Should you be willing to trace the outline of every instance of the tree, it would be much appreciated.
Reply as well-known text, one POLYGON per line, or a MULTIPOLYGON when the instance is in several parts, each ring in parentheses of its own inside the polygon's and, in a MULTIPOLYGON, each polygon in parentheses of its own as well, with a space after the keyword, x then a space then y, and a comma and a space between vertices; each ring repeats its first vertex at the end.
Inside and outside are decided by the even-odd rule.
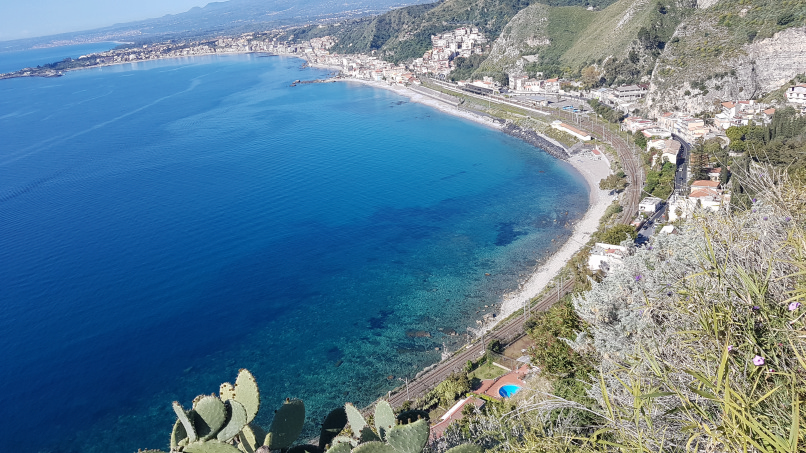
POLYGON ((606 190, 620 192, 624 190, 629 184, 626 179, 626 175, 623 171, 619 171, 616 173, 612 174, 605 178, 600 181, 599 186, 601 190, 606 190))
POLYGON ((636 131, 634 135, 634 141, 641 149, 645 150, 647 146, 647 140, 642 131, 636 131))
POLYGON ((598 86, 601 79, 601 74, 599 70, 594 66, 588 66, 581 70, 581 75, 582 81, 586 88, 592 88, 598 86))
POLYGON ((617 245, 626 240, 634 240, 637 236, 636 229, 629 225, 617 225, 605 231, 600 237, 601 241, 608 244, 617 245))

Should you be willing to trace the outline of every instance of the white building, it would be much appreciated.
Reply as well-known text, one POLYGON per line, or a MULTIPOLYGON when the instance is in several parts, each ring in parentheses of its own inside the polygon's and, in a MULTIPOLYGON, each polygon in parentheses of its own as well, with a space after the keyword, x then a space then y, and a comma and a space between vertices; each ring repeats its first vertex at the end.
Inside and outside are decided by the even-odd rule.
POLYGON ((806 84, 800 84, 789 88, 786 92, 786 97, 788 102, 802 105, 806 104, 806 84))
POLYGON ((623 265, 623 260, 629 253, 627 248, 622 246, 603 243, 595 243, 595 245, 591 250, 588 261, 589 269, 593 272, 601 271, 606 274, 615 268, 623 265))
POLYGON ((662 200, 656 197, 651 196, 643 199, 639 204, 639 211, 644 212, 652 213, 656 213, 661 204, 662 200))

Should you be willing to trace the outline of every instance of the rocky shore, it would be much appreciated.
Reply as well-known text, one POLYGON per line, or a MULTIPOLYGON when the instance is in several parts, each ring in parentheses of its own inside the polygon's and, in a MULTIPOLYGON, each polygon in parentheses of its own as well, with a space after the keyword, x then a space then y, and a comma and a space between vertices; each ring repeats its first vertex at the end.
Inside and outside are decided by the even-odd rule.
POLYGON ((522 128, 508 121, 501 130, 508 135, 512 136, 541 149, 545 150, 549 154, 559 159, 568 161, 570 156, 565 147, 541 135, 537 131, 522 128))

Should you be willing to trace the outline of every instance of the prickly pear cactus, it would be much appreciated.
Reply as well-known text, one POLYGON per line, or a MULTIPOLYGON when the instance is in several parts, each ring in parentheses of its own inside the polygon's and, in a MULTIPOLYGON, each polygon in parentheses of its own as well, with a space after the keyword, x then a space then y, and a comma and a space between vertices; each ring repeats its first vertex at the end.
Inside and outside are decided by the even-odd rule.
POLYGON ((393 447, 388 444, 382 442, 376 441, 362 443, 351 452, 356 453, 396 453, 393 447))
POLYGON ((248 453, 252 453, 261 446, 262 446, 267 436, 265 432, 259 427, 252 425, 246 425, 238 435, 239 442, 239 448, 248 453))
POLYGON ((325 453, 350 453, 352 446, 349 442, 344 443, 337 443, 327 449, 325 453))
POLYGON ((358 440, 356 439, 345 436, 337 436, 331 441, 334 446, 338 444, 344 443, 348 444, 352 447, 354 447, 358 445, 358 440))
POLYGON ((366 421, 357 408, 350 403, 345 403, 345 409, 349 424, 352 431, 354 437, 358 438, 361 432, 366 425, 366 421))
POLYGON ((390 430, 387 437, 387 441, 394 449, 396 453, 421 453, 428 440, 430 432, 430 428, 427 422, 422 419, 406 425, 398 425, 390 430))
POLYGON ((374 415, 374 421, 377 434, 382 440, 386 440, 387 434, 396 424, 396 419, 391 405, 386 400, 381 400, 376 405, 374 415))
POLYGON ((326 445, 330 445, 338 435, 346 426, 348 421, 345 409, 340 407, 330 412, 325 419, 322 426, 318 445, 324 449, 326 445))
POLYGON ((238 449, 232 445, 214 440, 210 440, 210 441, 190 443, 182 451, 186 453, 241 453, 238 449))
POLYGON ((186 436, 189 442, 194 442, 197 440, 197 436, 196 431, 194 427, 193 421, 194 417, 189 415, 183 408, 179 402, 174 401, 172 406, 179 420, 183 426, 187 436, 186 436))
POLYGON ((279 449, 286 449, 295 441, 302 431, 305 418, 305 410, 304 403, 300 400, 290 400, 285 403, 275 414, 270 430, 271 436, 263 443, 272 450, 279 449))
POLYGON ((235 399, 235 390, 233 386, 229 382, 225 382, 220 385, 219 393, 219 397, 222 401, 233 400, 235 399))
POLYGON ((397 420, 404 424, 408 424, 420 419, 428 420, 429 416, 428 412, 421 410, 407 410, 409 411, 404 411, 397 415, 397 420))
POLYGON ((235 398, 233 398, 243 405, 247 412, 248 423, 252 421, 258 412, 260 405, 260 397, 258 388, 254 377, 247 369, 240 369, 234 387, 235 398))
POLYGON ((376 441, 380 441, 382 440, 369 426, 365 426, 361 431, 359 435, 359 439, 361 443, 376 441))
POLYGON ((482 451, 480 447, 476 445, 472 444, 463 444, 454 447, 448 450, 444 453, 481 453, 482 451))
POLYGON ((178 418, 175 423, 172 431, 171 438, 170 442, 171 450, 177 450, 180 445, 185 445, 188 441, 188 435, 181 421, 178 418))
POLYGON ((194 408, 195 413, 194 426, 201 441, 205 441, 214 438, 225 424, 227 420, 227 409, 224 403, 217 397, 207 395, 196 401, 194 408))
POLYGON ((247 414, 243 405, 233 399, 227 401, 226 405, 228 406, 229 419, 228 423, 219 431, 216 437, 218 441, 229 442, 243 430, 247 423, 247 414))

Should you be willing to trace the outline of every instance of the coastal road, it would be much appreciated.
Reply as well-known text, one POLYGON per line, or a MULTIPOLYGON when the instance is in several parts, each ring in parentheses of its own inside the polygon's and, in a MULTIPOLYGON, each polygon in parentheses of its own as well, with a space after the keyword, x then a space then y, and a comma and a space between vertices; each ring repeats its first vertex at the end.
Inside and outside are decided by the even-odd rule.
MULTIPOLYGON (((393 408, 399 408, 406 400, 414 400, 424 395, 453 373, 463 369, 468 360, 476 360, 485 352, 485 344, 494 339, 511 341, 523 335, 523 324, 525 320, 523 315, 514 316, 496 326, 493 330, 483 335, 483 342, 477 340, 454 353, 451 357, 439 363, 433 368, 423 373, 397 389, 390 395, 389 402, 393 408)), ((530 306, 526 316, 539 311, 545 311, 574 288, 574 280, 569 280, 562 285, 559 291, 554 290, 530 306)))
POLYGON ((672 138, 681 144, 682 151, 678 158, 675 180, 675 192, 679 195, 687 195, 687 174, 689 154, 692 147, 690 144, 675 134, 672 134, 672 138))

